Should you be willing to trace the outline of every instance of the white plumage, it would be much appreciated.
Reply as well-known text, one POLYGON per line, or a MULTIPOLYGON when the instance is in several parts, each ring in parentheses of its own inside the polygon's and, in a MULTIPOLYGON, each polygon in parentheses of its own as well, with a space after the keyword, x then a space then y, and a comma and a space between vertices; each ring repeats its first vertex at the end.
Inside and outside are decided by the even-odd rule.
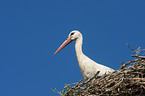
POLYGON ((75 49, 78 62, 79 66, 80 67, 82 76, 85 81, 89 78, 93 77, 97 72, 98 71, 99 71, 101 72, 97 75, 100 76, 106 73, 115 71, 115 70, 103 65, 99 64, 95 62, 85 55, 82 51, 82 45, 83 37, 81 33, 79 31, 75 30, 73 31, 71 31, 69 35, 68 36, 68 37, 63 43, 56 51, 54 54, 55 54, 61 50, 62 49, 68 44, 72 41, 75 41, 75 49))

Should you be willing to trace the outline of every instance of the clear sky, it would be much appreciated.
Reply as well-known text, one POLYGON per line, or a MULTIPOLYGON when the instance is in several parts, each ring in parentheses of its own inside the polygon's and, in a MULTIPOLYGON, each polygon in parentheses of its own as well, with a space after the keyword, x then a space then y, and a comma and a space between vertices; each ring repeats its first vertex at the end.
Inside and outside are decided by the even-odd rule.
POLYGON ((139 47, 145 48, 145 0, 1 0, 0 3, 0 96, 56 96, 56 94, 49 89, 52 88, 56 88, 60 90, 64 87, 65 83, 70 84, 78 81, 82 78, 75 54, 74 45, 75 42, 72 43, 57 54, 53 55, 56 50, 67 37, 70 31, 74 30, 78 30, 82 33, 84 38, 83 45, 83 52, 92 59, 97 62, 110 67, 116 70, 120 68, 121 61, 123 60, 126 62, 133 59, 130 55, 134 55, 125 43, 129 43, 131 47, 135 49, 139 47))

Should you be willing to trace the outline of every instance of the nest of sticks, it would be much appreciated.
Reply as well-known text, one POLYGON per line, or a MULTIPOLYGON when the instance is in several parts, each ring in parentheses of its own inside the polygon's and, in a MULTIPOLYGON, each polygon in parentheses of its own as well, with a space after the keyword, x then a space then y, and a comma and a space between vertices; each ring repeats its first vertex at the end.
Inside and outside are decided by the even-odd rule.
MULTIPOLYGON (((81 95, 89 96, 87 95, 94 96, 99 95, 103 96, 117 95, 126 96, 130 95, 132 96, 136 95, 143 96, 145 95, 145 56, 140 56, 136 54, 137 55, 132 55, 132 57, 136 57, 137 58, 133 60, 121 65, 120 69, 113 72, 114 73, 106 74, 102 75, 104 76, 99 77, 96 75, 100 73, 98 71, 95 76, 91 78, 84 82, 83 83, 81 79, 78 83, 76 83, 67 85, 64 89, 66 90, 63 95, 68 96, 83 96, 81 95), (73 87, 70 87, 71 86, 73 87)), ((131 50, 135 52, 133 49, 131 50)), ((128 46, 130 47, 129 44, 128 46)))

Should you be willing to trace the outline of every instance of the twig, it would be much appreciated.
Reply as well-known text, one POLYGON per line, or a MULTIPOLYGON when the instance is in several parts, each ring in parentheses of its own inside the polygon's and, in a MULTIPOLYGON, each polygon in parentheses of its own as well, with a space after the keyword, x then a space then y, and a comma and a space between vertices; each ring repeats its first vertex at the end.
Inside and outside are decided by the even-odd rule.
POLYGON ((136 51, 127 43, 128 47, 137 55, 138 55, 136 51))
POLYGON ((129 79, 140 80, 145 81, 145 78, 126 78, 129 79))
POLYGON ((76 84, 75 88, 76 87, 81 83, 82 79, 76 84))
POLYGON ((76 85, 80 82, 82 81, 82 78, 79 82, 75 82, 75 83, 68 84, 69 86, 73 85, 77 84, 76 85))
POLYGON ((132 63, 133 62, 141 61, 141 59, 137 59, 130 61, 122 65, 120 69, 122 69, 127 65, 132 63))
POLYGON ((140 58, 145 59, 145 56, 141 56, 135 55, 131 55, 132 57, 136 57, 140 58))
POLYGON ((145 86, 141 85, 141 87, 145 89, 145 86))

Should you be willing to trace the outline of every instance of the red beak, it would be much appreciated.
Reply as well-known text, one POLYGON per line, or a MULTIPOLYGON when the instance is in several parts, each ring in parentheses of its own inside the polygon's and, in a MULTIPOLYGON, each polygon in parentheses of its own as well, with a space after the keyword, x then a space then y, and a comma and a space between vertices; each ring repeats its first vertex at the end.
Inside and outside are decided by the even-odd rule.
POLYGON ((61 50, 72 41, 70 38, 67 38, 61 45, 55 52, 54 55, 57 53, 61 50))

